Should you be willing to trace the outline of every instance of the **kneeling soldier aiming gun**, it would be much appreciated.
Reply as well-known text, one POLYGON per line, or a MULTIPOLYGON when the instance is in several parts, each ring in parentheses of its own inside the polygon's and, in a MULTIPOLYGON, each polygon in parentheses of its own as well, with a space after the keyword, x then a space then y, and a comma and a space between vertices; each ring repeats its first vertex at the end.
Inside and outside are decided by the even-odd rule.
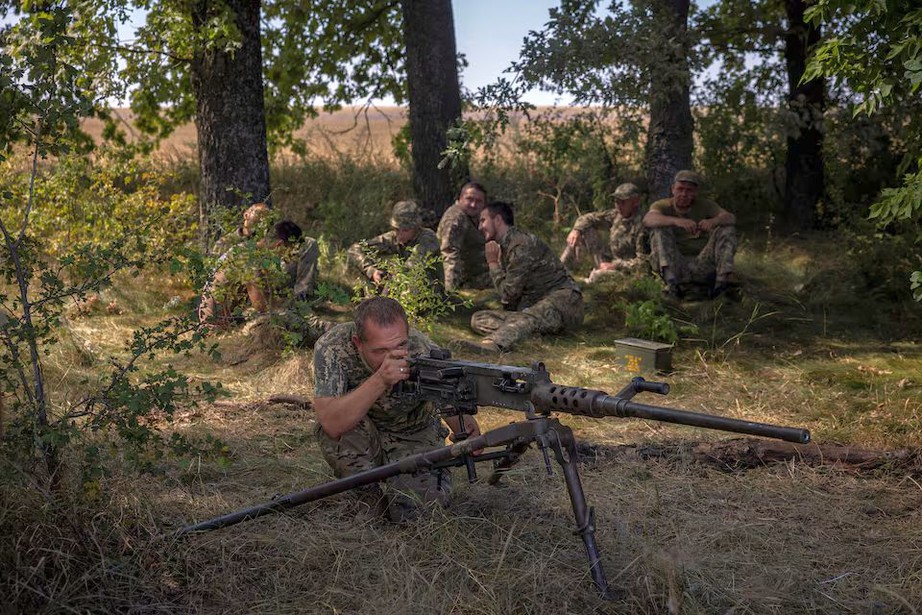
POLYGON ((637 378, 614 396, 602 391, 554 384, 543 363, 536 363, 528 368, 451 359, 449 351, 432 349, 429 356, 410 359, 410 378, 396 385, 389 395, 397 398, 431 401, 465 425, 464 416, 475 414, 480 406, 492 406, 524 411, 526 420, 466 438, 464 433, 455 434, 455 444, 416 454, 394 462, 282 497, 273 501, 180 529, 177 535, 216 529, 316 500, 402 474, 429 472, 437 468, 466 467, 471 483, 477 479, 475 463, 493 461, 494 472, 488 481, 493 485, 534 442, 542 452, 548 472, 552 473, 551 452, 563 471, 579 534, 584 543, 593 581, 603 597, 611 597, 595 541, 593 512, 586 502, 577 468, 577 446, 572 430, 549 415, 554 411, 592 417, 640 418, 779 439, 799 443, 809 443, 811 434, 805 429, 779 426, 649 405, 630 401, 639 392, 668 393, 668 385, 637 378))

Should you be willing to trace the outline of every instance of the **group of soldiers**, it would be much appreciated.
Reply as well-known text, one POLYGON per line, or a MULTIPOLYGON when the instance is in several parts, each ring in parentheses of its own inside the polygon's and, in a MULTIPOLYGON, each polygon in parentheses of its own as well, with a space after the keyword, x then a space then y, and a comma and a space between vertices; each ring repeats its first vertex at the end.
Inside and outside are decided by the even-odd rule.
MULTIPOLYGON (((471 327, 484 336, 479 343, 456 341, 458 347, 481 354, 501 353, 530 336, 556 333, 580 325, 584 312, 583 294, 569 270, 583 256, 591 257, 595 265, 586 281, 591 284, 616 273, 638 275, 649 267, 663 279, 667 296, 678 298, 692 285, 703 286, 712 298, 730 290, 736 283, 733 262, 736 247, 735 216, 699 194, 703 179, 694 171, 679 171, 672 185, 672 197, 653 202, 645 213, 641 211, 641 193, 634 184, 622 184, 613 192, 614 209, 580 216, 568 236, 564 252, 558 257, 543 240, 516 227, 513 206, 503 201, 488 202, 486 189, 475 181, 464 185, 456 202, 446 210, 435 232, 424 227, 419 207, 412 201, 399 201, 393 208, 390 231, 350 247, 349 258, 370 283, 382 287, 387 273, 378 267, 381 255, 442 263, 432 273, 432 282, 447 290, 494 288, 504 309, 476 311, 471 317, 471 327)), ((317 324, 314 354, 316 434, 322 453, 338 479, 443 445, 444 441, 479 435, 481 430, 473 417, 441 419, 430 402, 392 396, 393 386, 410 377, 409 359, 429 352, 436 345, 411 326, 400 302, 385 296, 374 296, 357 305, 351 322, 317 324)), ((417 515, 420 503, 448 504, 452 479, 446 469, 400 476, 362 490, 359 498, 374 515, 384 515, 395 521, 405 521, 417 515)), ((316 242, 307 237, 298 250, 289 250, 283 260, 289 290, 301 299, 312 289, 316 275, 316 242)), ((281 221, 259 243, 275 251, 290 248, 295 226, 281 221)), ((254 309, 272 308, 276 293, 253 279, 244 284, 254 309)), ((216 315, 214 288, 223 284, 220 268, 203 298, 201 317, 210 322, 216 315)), ((265 206, 248 209, 237 239, 252 238, 256 221, 266 213, 265 206)), ((233 246, 220 259, 233 259, 233 246)))
POLYGON ((641 213, 641 197, 639 189, 632 183, 621 184, 614 192, 615 209, 582 215, 578 218, 567 238, 567 245, 560 259, 569 266, 585 254, 592 257, 595 265, 586 282, 595 283, 615 272, 634 273, 651 269, 660 276, 666 286, 665 293, 668 297, 679 298, 696 287, 712 298, 722 295, 737 285, 734 269, 734 259, 736 248, 735 217, 712 201, 698 195, 703 179, 694 171, 685 170, 678 172, 671 187, 672 197, 655 201, 645 213, 641 213), (605 230, 609 235, 607 243, 601 235, 605 230))

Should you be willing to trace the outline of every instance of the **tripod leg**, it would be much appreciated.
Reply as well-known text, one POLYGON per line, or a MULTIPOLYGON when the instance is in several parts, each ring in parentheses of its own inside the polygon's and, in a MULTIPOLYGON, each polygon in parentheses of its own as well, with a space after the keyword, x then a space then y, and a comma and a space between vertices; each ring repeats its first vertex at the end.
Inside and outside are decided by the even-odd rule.
POLYGON ((526 441, 513 444, 508 447, 506 457, 494 463, 494 470, 488 480, 488 484, 493 485, 498 485, 503 475, 511 469, 518 461, 522 454, 530 448, 531 441, 526 441))
POLYGON ((558 437, 551 437, 551 447, 559 464, 562 468, 577 526, 576 533, 580 535, 585 545, 586 553, 590 566, 590 573, 597 588, 603 598, 611 600, 618 598, 617 593, 609 588, 602 566, 601 559, 595 540, 594 515, 593 510, 587 504, 576 464, 577 453, 572 430, 559 424, 553 431, 558 437))

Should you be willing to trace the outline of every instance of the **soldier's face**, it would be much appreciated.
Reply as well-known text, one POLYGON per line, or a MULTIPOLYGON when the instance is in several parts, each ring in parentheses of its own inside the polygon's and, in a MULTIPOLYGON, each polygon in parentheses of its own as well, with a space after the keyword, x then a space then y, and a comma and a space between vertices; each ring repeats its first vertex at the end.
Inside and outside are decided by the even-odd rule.
POLYGON ((408 347, 408 327, 406 323, 399 321, 389 325, 381 326, 377 325, 373 322, 369 322, 365 327, 365 340, 353 335, 353 341, 358 351, 372 371, 377 371, 386 358, 393 353, 405 354, 408 347))
POLYGON ((270 210, 268 208, 265 204, 255 204, 243 212, 243 234, 247 236, 251 235, 256 229, 257 224, 268 215, 270 210))
POLYGON ((674 206, 679 213, 684 214, 691 208, 695 200, 698 189, 698 185, 688 182, 675 182, 672 187, 672 191, 674 199, 674 206))
POLYGON ((400 228, 396 229, 396 234, 397 242, 402 245, 406 245, 415 239, 419 231, 419 227, 411 227, 407 228, 400 228))
POLYGON ((497 241, 496 216, 491 216, 488 210, 483 210, 480 214, 478 227, 481 233, 484 237, 486 241, 497 241))
POLYGON ((616 201, 616 206, 621 216, 626 219, 633 217, 639 208, 640 196, 634 196, 627 199, 620 199, 616 201))
POLYGON ((459 198, 459 202, 462 206, 467 214, 472 217, 477 217, 483 209, 486 203, 486 195, 475 187, 468 187, 463 190, 459 198))

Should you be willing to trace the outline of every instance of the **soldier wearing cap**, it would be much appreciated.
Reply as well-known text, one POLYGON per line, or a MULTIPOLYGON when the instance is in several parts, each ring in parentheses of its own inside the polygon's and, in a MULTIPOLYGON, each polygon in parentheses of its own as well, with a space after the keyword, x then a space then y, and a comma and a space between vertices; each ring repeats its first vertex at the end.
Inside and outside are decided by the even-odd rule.
MULTIPOLYGON (((386 274, 379 266, 381 259, 390 256, 396 256, 409 265, 438 256, 440 252, 438 239, 433 231, 422 226, 422 217, 418 205, 413 201, 400 201, 394 205, 391 218, 392 230, 371 239, 355 243, 348 250, 349 258, 362 272, 367 279, 380 286, 383 282, 386 274)), ((441 288, 442 280, 441 263, 429 270, 430 279, 441 288)))
POLYGON ((586 281, 590 283, 597 282, 615 272, 633 272, 645 266, 647 262, 645 243, 645 233, 642 221, 643 215, 640 211, 640 190, 633 183, 625 183, 618 186, 612 196, 615 200, 616 207, 605 211, 588 213, 578 217, 567 239, 567 245, 560 257, 561 262, 569 269, 587 252, 593 258, 595 266, 586 281), (608 242, 604 241, 601 231, 608 231, 608 242))
POLYGON ((703 182, 701 176, 691 169, 677 172, 672 188, 672 197, 654 202, 642 221, 650 234, 651 252, 651 264, 667 285, 667 296, 680 297, 684 285, 704 285, 711 296, 716 297, 735 285, 734 259, 737 243, 735 228, 735 216, 710 200, 698 195, 703 182))

